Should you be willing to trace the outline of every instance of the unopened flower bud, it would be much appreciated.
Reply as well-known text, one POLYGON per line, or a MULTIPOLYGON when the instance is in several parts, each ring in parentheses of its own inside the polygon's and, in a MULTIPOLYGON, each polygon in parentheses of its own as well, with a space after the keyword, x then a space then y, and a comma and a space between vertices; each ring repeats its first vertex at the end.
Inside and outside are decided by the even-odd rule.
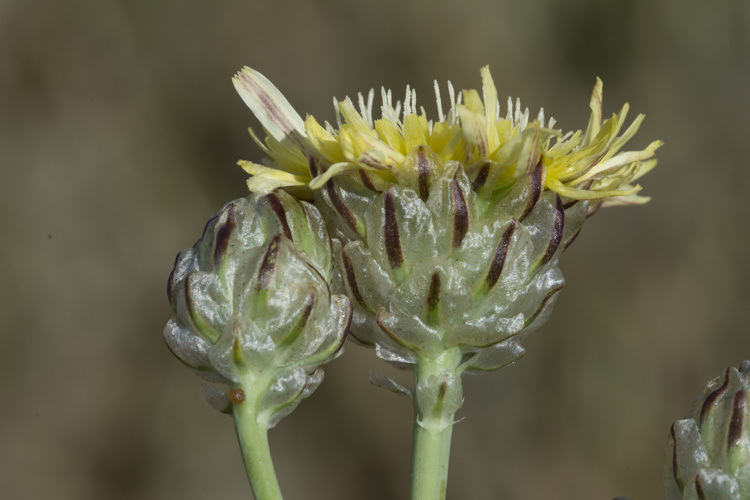
MULTIPOLYGON (((329 239, 318 211, 313 207, 282 192, 240 199, 229 203, 209 221, 200 240, 192 247, 180 252, 169 280, 168 294, 175 317, 168 322, 164 334, 168 346, 179 359, 209 380, 229 383, 232 387, 227 399, 234 404, 243 404, 248 392, 255 398, 259 415, 271 426, 288 413, 321 382, 323 373, 320 367, 339 353, 351 321, 351 304, 345 296, 330 294, 331 254, 329 239)), ((218 406, 215 392, 209 392, 212 405, 218 406)))

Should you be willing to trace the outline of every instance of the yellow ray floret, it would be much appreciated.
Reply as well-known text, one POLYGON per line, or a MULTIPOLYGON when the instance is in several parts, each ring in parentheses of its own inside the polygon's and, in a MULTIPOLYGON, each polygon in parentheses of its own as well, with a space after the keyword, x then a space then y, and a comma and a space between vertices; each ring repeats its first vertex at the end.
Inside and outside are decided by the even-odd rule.
POLYGON ((299 190, 318 189, 334 176, 355 174, 360 168, 388 182, 409 183, 416 177, 408 170, 415 168, 411 154, 419 148, 428 148, 440 168, 449 162, 460 162, 467 171, 486 166, 493 168, 493 187, 502 187, 527 174, 539 163, 543 166, 545 188, 571 199, 596 199, 613 198, 608 204, 644 203, 648 199, 635 194, 641 189, 635 181, 655 166, 654 151, 663 144, 656 140, 640 151, 620 151, 642 124, 643 115, 639 115, 621 134, 629 108, 627 104, 609 119, 602 121, 602 81, 597 79, 590 102, 591 116, 586 131, 564 133, 553 128, 554 120, 545 121, 542 109, 536 120, 530 120, 528 109, 521 110, 520 102, 509 99, 505 116, 501 117, 497 91, 488 67, 481 68, 482 91, 467 90, 457 93, 448 81, 449 110, 444 115, 439 86, 435 81, 438 121, 429 120, 423 107, 417 108, 415 91, 407 87, 405 100, 394 104, 391 91, 382 90, 381 118, 372 120, 373 90, 366 101, 360 93, 357 108, 351 99, 334 100, 339 128, 320 124, 312 115, 303 120, 275 86, 257 71, 245 67, 232 81, 242 98, 259 120, 267 135, 264 141, 250 133, 269 158, 266 166, 244 161, 239 164, 252 176, 248 183, 251 190, 265 192, 280 188, 299 190))

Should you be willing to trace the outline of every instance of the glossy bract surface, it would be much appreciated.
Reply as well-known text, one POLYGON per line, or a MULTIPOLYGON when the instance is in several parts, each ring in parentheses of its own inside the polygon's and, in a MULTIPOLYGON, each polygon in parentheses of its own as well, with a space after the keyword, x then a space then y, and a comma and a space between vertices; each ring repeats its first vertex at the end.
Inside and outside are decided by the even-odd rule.
POLYGON ((344 290, 354 304, 353 336, 362 343, 374 345, 382 358, 397 363, 414 364, 418 357, 436 358, 445 350, 457 348, 463 357, 458 373, 467 370, 487 371, 502 367, 523 355, 522 338, 547 319, 558 291, 565 283, 557 265, 560 252, 576 235, 587 213, 587 202, 575 202, 566 207, 555 192, 544 192, 539 182, 540 170, 516 184, 499 203, 482 206, 462 166, 454 161, 434 178, 423 196, 416 190, 400 185, 391 186, 382 193, 361 188, 359 184, 340 178, 328 184, 321 192, 326 220, 332 222, 331 233, 344 243, 337 253, 337 289, 344 290))

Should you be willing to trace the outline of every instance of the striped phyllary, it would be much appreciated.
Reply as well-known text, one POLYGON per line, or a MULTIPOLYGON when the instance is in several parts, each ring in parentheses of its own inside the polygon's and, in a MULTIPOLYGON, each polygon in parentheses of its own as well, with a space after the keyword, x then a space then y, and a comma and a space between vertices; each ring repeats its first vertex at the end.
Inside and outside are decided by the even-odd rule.
POLYGON ((688 418, 676 421, 672 426, 668 446, 665 472, 666 498, 670 500, 738 500, 750 498, 750 362, 745 360, 738 368, 728 367, 723 377, 718 377, 709 383, 688 418))

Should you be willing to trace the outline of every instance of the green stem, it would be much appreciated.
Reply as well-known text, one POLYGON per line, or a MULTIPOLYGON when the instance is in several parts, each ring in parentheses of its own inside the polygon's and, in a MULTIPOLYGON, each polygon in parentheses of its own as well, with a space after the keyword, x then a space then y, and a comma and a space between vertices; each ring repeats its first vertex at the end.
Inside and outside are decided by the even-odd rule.
POLYGON ((260 418, 260 422, 256 411, 258 398, 246 393, 244 401, 233 403, 235 426, 247 474, 254 496, 256 500, 282 500, 282 496, 271 458, 268 440, 268 423, 260 418))
POLYGON ((460 363, 461 355, 457 350, 448 350, 435 359, 419 359, 415 367, 415 385, 414 404, 415 414, 413 434, 411 481, 411 500, 444 500, 446 496, 449 459, 454 414, 460 405, 460 375, 454 373, 460 363), (447 383, 446 372, 453 376, 451 387, 447 383))
POLYGON ((411 478, 411 500, 441 500, 445 499, 447 487, 447 479, 452 430, 452 425, 439 432, 425 429, 415 422, 413 433, 412 465, 411 478))

